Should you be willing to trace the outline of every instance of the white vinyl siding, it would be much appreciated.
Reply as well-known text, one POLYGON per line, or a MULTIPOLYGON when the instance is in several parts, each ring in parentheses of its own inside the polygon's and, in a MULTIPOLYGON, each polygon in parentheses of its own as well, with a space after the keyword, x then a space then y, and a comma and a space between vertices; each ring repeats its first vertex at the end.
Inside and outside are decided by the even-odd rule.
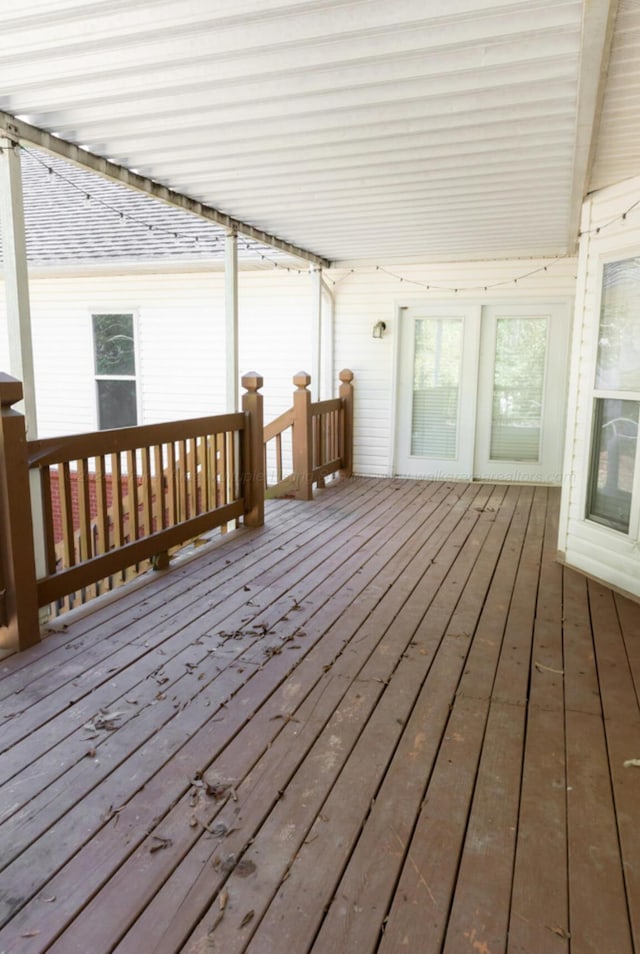
MULTIPOLYGON (((42 436, 95 429, 92 335, 88 315, 93 311, 116 312, 135 309, 137 320, 141 424, 220 412, 225 407, 224 310, 224 275, 220 272, 143 271, 116 274, 112 269, 89 274, 63 273, 54 278, 31 274, 31 298, 40 432, 42 436)), ((349 367, 355 373, 355 471, 362 475, 383 476, 393 472, 397 333, 400 308, 437 301, 543 301, 574 296, 576 262, 569 258, 553 264, 540 260, 487 261, 437 264, 394 264, 388 269, 404 277, 405 282, 371 266, 330 270, 325 277, 334 299, 333 345, 324 352, 326 372, 335 392, 338 370, 349 367), (387 327, 383 339, 372 339, 374 322, 383 320, 387 327), (433 284, 430 289, 412 285, 411 281, 433 284)), ((254 370, 264 375, 265 418, 275 417, 291 404, 293 373, 311 368, 312 280, 307 273, 265 270, 239 272, 240 372, 254 370)), ((6 324, 2 319, 5 298, 0 294, 0 355, 6 352, 6 324)))
MULTIPOLYGON (((225 322, 224 277, 223 272, 148 272, 121 274, 102 273, 31 277, 30 288, 39 430, 41 437, 93 430, 97 427, 93 341, 91 313, 136 313, 138 402, 141 425, 223 412, 225 408, 225 322)), ((239 331, 240 373, 256 371, 264 376, 265 417, 275 417, 291 404, 294 373, 311 369, 312 282, 307 272, 239 271, 239 331)), ((8 350, 3 291, 0 284, 0 369, 8 371, 8 350)))
POLYGON ((350 367, 355 373, 356 401, 354 464, 357 473, 374 476, 385 476, 393 473, 394 422, 396 413, 396 354, 401 308, 419 306, 432 302, 451 301, 495 302, 501 300, 528 302, 572 299, 575 293, 576 259, 566 259, 553 264, 540 260, 487 261, 429 264, 410 263, 389 265, 387 270, 403 277, 403 282, 384 271, 370 266, 333 272, 329 275, 335 282, 335 368, 350 367), (373 325, 381 319, 387 326, 384 339, 372 338, 373 325), (537 273, 522 277, 539 268, 537 273))
MULTIPOLYGON (((594 434, 593 420, 594 400, 637 399, 637 393, 604 390, 595 386, 606 382, 596 379, 596 366, 598 353, 602 283, 605 265, 640 256, 640 217, 636 214, 621 216, 640 196, 640 177, 617 185, 593 196, 585 205, 582 224, 584 236, 581 242, 575 322, 571 365, 568 424, 566 442, 565 473, 560 520, 559 547, 567 563, 627 592, 640 596, 640 547, 637 505, 630 509, 623 522, 628 524, 628 532, 603 525, 587 517, 589 494, 589 469, 593 453, 598 451, 599 436, 594 434)), ((630 491, 637 501, 640 497, 640 476, 637 466, 630 491)))

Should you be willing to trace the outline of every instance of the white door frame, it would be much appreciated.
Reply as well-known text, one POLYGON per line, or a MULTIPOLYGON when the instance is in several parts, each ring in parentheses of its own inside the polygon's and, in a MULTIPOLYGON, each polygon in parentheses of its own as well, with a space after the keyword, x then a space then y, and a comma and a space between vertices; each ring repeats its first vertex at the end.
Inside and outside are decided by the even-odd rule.
POLYGON ((474 477, 479 480, 560 484, 562 479, 569 345, 571 315, 568 302, 490 302, 483 307, 483 326, 479 370, 474 477), (512 318, 543 317, 549 318, 542 402, 540 451, 538 461, 506 460, 490 460, 489 453, 491 434, 491 419, 497 321, 501 317, 512 318))
POLYGON ((420 302, 400 309, 398 324, 396 364, 396 406, 394 436, 394 473, 405 476, 427 479, 447 479, 472 480, 474 453, 475 405, 477 390, 477 378, 481 307, 477 301, 462 300, 450 301, 420 302), (444 459, 411 457, 410 449, 410 411, 408 390, 401 387, 403 362, 413 353, 413 336, 409 333, 416 319, 459 318, 463 320, 463 334, 458 415, 457 452, 455 459, 448 458, 444 459))
MULTIPOLYGON (((472 473, 476 473, 478 437, 476 419, 479 390, 481 327, 481 317, 486 309, 495 307, 520 311, 524 308, 544 313, 544 309, 560 309, 564 321, 557 319, 563 333, 557 341, 552 338, 550 359, 552 363, 546 372, 561 380, 557 396, 558 403, 555 408, 556 421, 558 405, 561 409, 561 421, 557 422, 555 431, 556 439, 563 445, 568 381, 569 353, 572 315, 572 298, 548 298, 532 295, 531 298, 479 300, 475 298, 417 301, 411 300, 396 307, 396 333, 394 337, 394 377, 392 413, 393 429, 389 470, 391 474, 402 475, 402 448, 401 435, 402 419, 405 408, 402 398, 403 368, 403 334, 406 335, 408 313, 422 311, 428 317, 434 317, 437 311, 451 308, 476 309, 478 314, 477 335, 475 342, 476 362, 474 377, 476 393, 476 411, 473 415, 473 428, 469 439, 473 454, 472 473)), ((475 477, 444 477, 443 473, 433 473, 430 479, 487 479, 493 482, 502 479, 497 476, 475 477)), ((545 479, 543 469, 538 477, 526 463, 526 471, 530 480, 542 483, 556 483, 555 479, 545 479)), ((547 472, 560 483, 564 454, 561 446, 558 451, 558 474, 547 472)), ((511 480, 521 479, 523 483, 526 478, 517 478, 517 473, 511 468, 511 480)), ((500 462, 501 470, 506 471, 505 463, 509 466, 508 462, 500 462)), ((490 364, 493 372, 493 357, 490 364)), ((540 467, 546 468, 546 461, 540 467)))

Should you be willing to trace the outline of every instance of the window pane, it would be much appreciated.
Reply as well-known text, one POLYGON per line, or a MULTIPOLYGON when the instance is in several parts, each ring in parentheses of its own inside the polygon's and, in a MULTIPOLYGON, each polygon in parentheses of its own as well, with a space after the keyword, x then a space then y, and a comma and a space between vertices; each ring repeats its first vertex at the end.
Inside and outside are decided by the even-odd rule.
POLYGON ((627 533, 629 527, 640 402, 612 399, 597 399, 595 403, 593 447, 591 470, 590 490, 587 517, 627 533))
POLYGON ((411 455, 441 459, 455 459, 457 455, 457 434, 459 387, 462 350, 463 319, 436 319, 417 319, 414 331, 414 359, 411 455))
POLYGON ((596 377, 596 388, 608 390, 640 390, 640 257, 604 265, 596 377))
POLYGON ((136 382, 132 380, 97 380, 98 395, 99 429, 107 429, 128 426, 135 426, 137 422, 136 382))
POLYGON ((490 460, 530 461, 539 462, 548 323, 548 318, 507 318, 497 319, 490 452, 490 460))
POLYGON ((96 375, 135 375, 135 362, 133 324, 133 316, 129 314, 119 315, 113 314, 93 315, 96 375))

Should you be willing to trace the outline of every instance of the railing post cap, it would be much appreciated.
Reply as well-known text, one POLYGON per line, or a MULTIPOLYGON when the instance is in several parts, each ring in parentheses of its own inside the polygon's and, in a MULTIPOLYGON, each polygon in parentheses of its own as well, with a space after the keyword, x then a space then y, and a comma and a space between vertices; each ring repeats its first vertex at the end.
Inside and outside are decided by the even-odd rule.
POLYGON ((4 372, 0 372, 0 404, 2 407, 11 406, 23 399, 23 389, 22 384, 19 380, 4 372))
POLYGON ((311 377, 307 372, 301 371, 293 376, 293 382, 296 387, 301 388, 306 388, 311 382, 311 377))
POLYGON ((263 377, 256 372, 252 371, 243 375, 241 379, 242 387, 249 391, 256 391, 263 387, 264 382, 263 377))
POLYGON ((348 383, 352 382, 354 378, 354 373, 349 369, 342 369, 339 374, 339 379, 341 382, 348 383))

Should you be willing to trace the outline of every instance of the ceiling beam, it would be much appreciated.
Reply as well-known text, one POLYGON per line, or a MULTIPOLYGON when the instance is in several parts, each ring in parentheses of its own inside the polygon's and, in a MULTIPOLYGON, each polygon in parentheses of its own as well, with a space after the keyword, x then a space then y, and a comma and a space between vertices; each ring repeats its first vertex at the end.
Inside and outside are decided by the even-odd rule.
POLYGON ((76 145, 35 126, 29 124, 5 112, 0 111, 0 135, 19 144, 28 143, 100 175, 136 190, 170 205, 269 246, 320 267, 330 267, 329 260, 234 218, 210 206, 195 200, 97 155, 82 149, 76 145))
POLYGON ((595 155, 612 43, 619 0, 590 0, 583 3, 582 48, 578 93, 578 105, 576 123, 575 146, 569 223, 568 248, 570 252, 576 251, 583 201, 588 191, 595 155))

